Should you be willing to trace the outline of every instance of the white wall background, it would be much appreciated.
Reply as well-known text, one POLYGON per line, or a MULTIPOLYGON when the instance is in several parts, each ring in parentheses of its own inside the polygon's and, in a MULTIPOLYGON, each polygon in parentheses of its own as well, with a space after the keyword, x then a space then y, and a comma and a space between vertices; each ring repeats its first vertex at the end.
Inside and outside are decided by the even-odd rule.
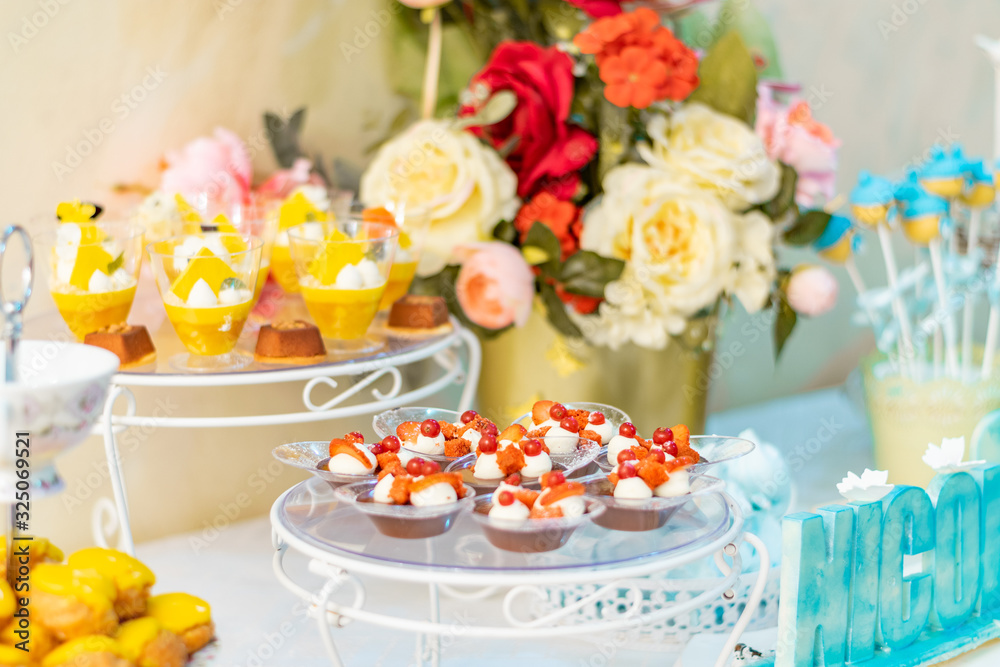
MULTIPOLYGON (((249 140, 259 175, 275 168, 260 127, 263 110, 288 111, 307 104, 306 146, 356 161, 378 133, 362 127, 387 122, 396 107, 383 77, 385 32, 348 61, 340 51, 388 0, 4 0, 0 8, 0 178, 4 195, 2 221, 25 221, 51 211, 57 201, 76 197, 126 205, 126 198, 109 193, 116 182, 155 182, 156 163, 165 151, 223 124, 249 140), (77 163, 68 153, 84 154, 77 163)), ((849 191, 859 168, 888 172, 918 158, 933 141, 955 136, 973 153, 988 153, 992 144, 992 74, 985 58, 971 43, 977 31, 1000 37, 1000 3, 995 0, 756 0, 771 20, 782 48, 786 76, 825 98, 814 113, 843 139, 840 190, 849 191)), ((713 386, 712 406, 724 408, 842 381, 871 346, 870 336, 849 326, 850 298, 844 298, 834 314, 800 325, 776 369, 772 361, 769 336, 747 336, 746 318, 731 318, 719 347, 723 353, 737 340, 747 349, 713 386)), ((291 431, 270 429, 256 433, 153 433, 144 460, 131 462, 136 475, 154 469, 158 475, 142 478, 158 494, 157 479, 187 480, 200 452, 213 448, 211 463, 230 462, 234 497, 256 468, 267 463, 275 439, 291 439, 291 431)), ((184 521, 168 521, 155 498, 138 501, 145 516, 163 517, 162 530, 149 521, 141 537, 195 526, 219 512, 214 506, 227 498, 172 498, 185 506, 184 521)), ((38 520, 78 546, 88 540, 82 521, 67 521, 62 502, 41 503, 38 520)), ((93 440, 66 460, 65 471, 89 470, 102 454, 93 440)), ((882 279, 876 246, 870 243, 860 268, 871 285, 882 279)), ((259 498, 248 513, 260 513, 287 483, 285 479, 259 498)), ((296 437, 329 437, 328 427, 295 430, 296 437)), ((843 295, 854 295, 843 274, 843 295)))

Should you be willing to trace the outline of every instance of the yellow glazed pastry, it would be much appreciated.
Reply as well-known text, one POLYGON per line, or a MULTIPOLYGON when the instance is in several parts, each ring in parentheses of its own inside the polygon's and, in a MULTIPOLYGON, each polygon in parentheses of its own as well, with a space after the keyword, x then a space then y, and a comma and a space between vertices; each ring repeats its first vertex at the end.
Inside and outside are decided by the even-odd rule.
POLYGON ((32 643, 31 651, 25 651, 12 646, 0 645, 0 665, 7 667, 18 667, 32 665, 31 661, 36 657, 36 652, 32 643))
POLYGON ((17 599, 12 589, 5 579, 0 580, 0 626, 4 626, 10 621, 13 616, 17 606, 17 599))
POLYGON ((113 581, 94 570, 76 570, 70 566, 44 563, 36 566, 32 572, 31 608, 33 620, 45 627, 59 640, 66 640, 91 634, 106 634, 114 632, 118 625, 118 619, 113 607, 116 591, 113 581))
POLYGON ((92 569, 114 581, 117 594, 114 605, 115 612, 122 621, 140 616, 145 613, 146 605, 150 590, 156 579, 152 571, 141 562, 125 553, 109 549, 95 548, 88 548, 72 554, 67 561, 70 566, 81 570, 92 569))
MULTIPOLYGON (((37 665, 56 645, 56 641, 52 636, 40 623, 32 621, 29 616, 27 628, 22 627, 19 623, 19 619, 15 618, 0 630, 0 647, 12 648, 21 651, 16 647, 20 644, 28 648, 33 664, 37 665)), ((0 666, 7 664, 0 658, 0 666)))
MULTIPOLYGON (((65 559, 63 552, 46 538, 38 537, 34 537, 31 541, 20 542, 18 548, 27 543, 28 555, 28 567, 31 568, 43 562, 61 562, 65 559)), ((6 579, 7 556, 6 551, 5 540, 0 537, 0 579, 6 579)))
POLYGON ((116 637, 124 657, 139 667, 181 667, 187 663, 188 652, 184 642, 175 634, 164 628, 156 618, 146 617, 126 622, 120 627, 116 637))
POLYGON ((148 600, 147 615, 161 623, 163 627, 181 638, 189 653, 193 653, 208 644, 214 636, 214 624, 211 617, 211 609, 208 603, 192 595, 184 593, 170 593, 153 596, 148 600))
POLYGON ((122 657, 122 651, 119 643, 110 637, 99 635, 89 635, 69 641, 55 649, 42 660, 42 667, 131 667, 130 663, 122 657))

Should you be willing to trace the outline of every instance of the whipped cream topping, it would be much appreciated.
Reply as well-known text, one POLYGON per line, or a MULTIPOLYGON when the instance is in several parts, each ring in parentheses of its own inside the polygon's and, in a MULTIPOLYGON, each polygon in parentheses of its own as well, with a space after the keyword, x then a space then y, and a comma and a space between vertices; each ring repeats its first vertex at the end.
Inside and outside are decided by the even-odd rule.
POLYGON ((625 479, 620 479, 614 489, 614 497, 618 499, 645 499, 653 497, 653 492, 645 482, 637 476, 625 479))
POLYGON ((545 434, 546 438, 554 437, 565 438, 567 440, 557 440, 552 443, 546 442, 552 452, 561 454, 566 453, 570 453, 576 449, 576 441, 572 438, 579 438, 578 434, 564 429, 558 425, 549 429, 545 434))
POLYGON ((386 504, 393 504, 389 494, 389 493, 395 478, 391 473, 382 478, 375 486, 373 490, 373 500, 376 502, 386 504))
POLYGON ((124 289, 136 283, 135 279, 123 269, 119 269, 109 276, 99 270, 95 270, 91 276, 88 283, 88 292, 97 293, 107 292, 124 289))
POLYGON ((481 432, 471 427, 461 434, 461 437, 470 443, 471 448, 474 450, 476 449, 482 436, 481 432))
POLYGON ((493 503, 488 515, 491 520, 496 520, 514 523, 522 523, 527 520, 530 514, 530 509, 516 498, 511 505, 503 506, 496 499, 499 494, 495 492, 493 503))
POLYGON ((584 428, 592 431, 596 433, 600 436, 602 445, 608 444, 613 437, 616 431, 615 427, 606 419, 602 424, 588 423, 584 428))
POLYGON ((192 287, 184 305, 191 308, 210 308, 220 306, 230 306, 245 302, 252 298, 252 293, 249 289, 233 288, 222 288, 217 297, 207 282, 203 279, 199 279, 192 287))
POLYGON ((549 454, 543 450, 536 456, 529 456, 525 455, 525 465, 520 472, 523 476, 530 477, 538 477, 547 472, 552 471, 552 462, 549 454))
MULTIPOLYGON (((564 518, 573 518, 581 516, 585 513, 586 507, 583 496, 579 495, 573 495, 545 506, 550 507, 557 507, 561 509, 564 518)), ((539 497, 540 502, 548 490, 539 497)))
POLYGON ((334 284, 337 289, 355 290, 375 288, 385 283, 376 263, 366 257, 357 264, 347 264, 339 271, 334 284))
POLYGON ((617 466, 617 456, 623 451, 631 448, 631 447, 640 445, 639 441, 635 438, 627 438, 617 433, 608 443, 608 452, 607 459, 609 464, 613 466, 617 466))
POLYGON ((445 439, 443 432, 434 437, 429 437, 419 433, 416 439, 405 443, 406 447, 412 450, 423 454, 434 455, 443 455, 445 439))
POLYGON ((340 453, 330 458, 328 465, 328 470, 335 473, 357 475, 368 474, 374 472, 377 462, 375 455, 362 445, 356 448, 363 453, 370 463, 367 467, 355 457, 345 453, 340 453))
POLYGON ((690 492, 690 484, 689 475, 687 471, 682 468, 671 473, 669 479, 665 482, 657 486, 653 491, 653 495, 660 497, 675 497, 684 495, 690 492))
POLYGON ((484 453, 477 456, 476 461, 473 467, 473 474, 476 478, 483 479, 502 479, 506 477, 504 473, 499 467, 497 461, 497 453, 489 454, 484 453))
MULTIPOLYGON (((428 506, 439 505, 457 502, 458 498, 457 494, 454 488, 451 484, 444 482, 439 482, 419 491, 410 494, 410 503, 415 506, 428 506)), ((423 477, 418 477, 417 481, 423 477)))

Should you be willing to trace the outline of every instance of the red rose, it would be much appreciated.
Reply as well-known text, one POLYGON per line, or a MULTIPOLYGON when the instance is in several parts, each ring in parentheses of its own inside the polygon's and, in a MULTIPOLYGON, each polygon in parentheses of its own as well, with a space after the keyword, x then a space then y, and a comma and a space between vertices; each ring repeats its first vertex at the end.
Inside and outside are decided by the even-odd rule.
POLYGON ((585 130, 568 122, 574 90, 573 62, 569 56, 554 47, 546 49, 532 42, 505 41, 498 45, 489 62, 471 81, 470 91, 484 86, 487 95, 475 95, 476 103, 462 106, 459 116, 473 115, 489 96, 499 91, 510 90, 517 96, 517 106, 508 117, 494 125, 470 128, 476 134, 507 155, 506 161, 518 177, 518 195, 525 199, 544 188, 560 199, 569 199, 574 195, 579 184, 579 176, 576 172, 590 162, 597 150, 597 140, 585 130))
POLYGON ((598 18, 620 14, 623 11, 621 6, 622 0, 566 0, 571 4, 581 9, 590 16, 594 18, 598 18))

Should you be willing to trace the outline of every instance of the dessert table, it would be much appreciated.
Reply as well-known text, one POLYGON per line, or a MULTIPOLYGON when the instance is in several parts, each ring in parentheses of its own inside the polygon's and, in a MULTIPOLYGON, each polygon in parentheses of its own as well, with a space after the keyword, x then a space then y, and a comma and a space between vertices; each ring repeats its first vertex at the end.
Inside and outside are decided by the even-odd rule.
MULTIPOLYGON (((218 657, 212 664, 324 666, 329 664, 315 620, 306 615, 306 606, 274 577, 272 567, 275 552, 267 516, 232 525, 206 548, 195 552, 187 535, 138 545, 137 552, 160 576, 160 587, 196 590, 213 604, 218 625, 218 657)), ((872 464, 866 420, 856 401, 857 392, 850 381, 847 386, 798 395, 710 416, 708 432, 737 433, 750 426, 765 440, 784 450, 795 477, 796 492, 795 511, 835 501, 835 485, 848 469, 861 469, 872 464), (796 471, 798 460, 809 462, 796 471)), ((682 657, 674 651, 638 650, 608 634, 528 641, 514 638, 494 639, 472 636, 466 628, 489 623, 501 606, 496 598, 459 606, 446 596, 441 596, 441 622, 451 624, 455 630, 441 638, 442 664, 509 665, 511 660, 531 660, 573 665, 682 665, 688 667, 712 664, 725 638, 720 635, 695 637, 682 657)), ((414 664, 413 634, 364 623, 354 623, 336 631, 338 649, 345 664, 382 665, 414 664)), ((379 580, 359 575, 369 596, 389 603, 384 612, 413 618, 416 604, 423 608, 427 593, 426 584, 379 580)), ((950 667, 987 667, 1000 661, 1000 647, 991 645, 973 654, 947 663, 950 667)), ((286 565, 312 577, 318 586, 322 580, 307 571, 307 558, 290 550, 285 556, 286 565)), ((767 630, 745 634, 746 643, 765 645, 775 632, 767 630)))

